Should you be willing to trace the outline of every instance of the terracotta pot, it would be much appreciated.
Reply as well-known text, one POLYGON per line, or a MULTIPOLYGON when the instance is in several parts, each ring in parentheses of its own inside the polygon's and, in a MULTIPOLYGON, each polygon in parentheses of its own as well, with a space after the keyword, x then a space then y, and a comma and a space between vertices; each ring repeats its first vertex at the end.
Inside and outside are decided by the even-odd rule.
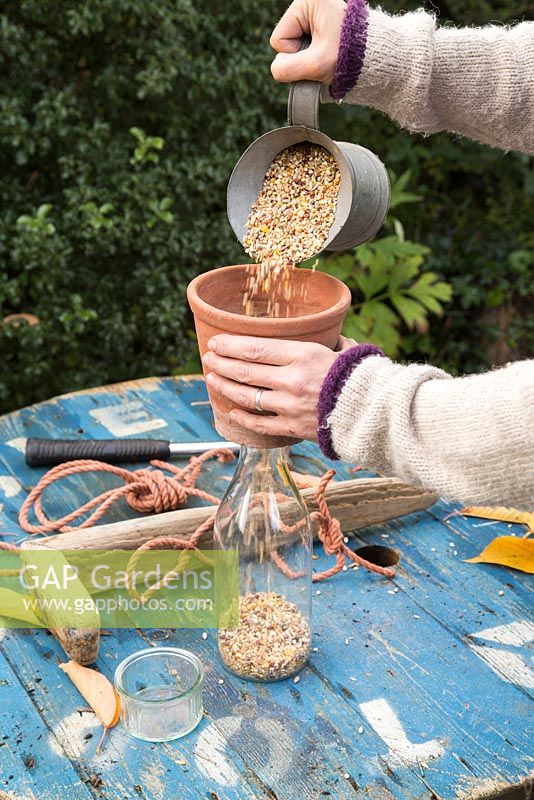
MULTIPOLYGON (((291 302, 289 309, 284 309, 284 314, 276 318, 244 315, 242 305, 248 271, 255 268, 250 265, 236 265, 212 270, 197 277, 189 285, 187 291, 188 300, 194 315, 196 331, 201 356, 205 353, 209 339, 216 334, 225 333, 320 343, 332 349, 336 346, 345 314, 351 302, 350 291, 341 281, 325 273, 303 269, 297 269, 294 276, 295 286, 294 296, 299 299, 291 302), (300 299, 300 288, 305 289, 305 299, 300 299)), ((229 421, 228 412, 237 406, 209 388, 209 397, 213 410, 215 427, 221 436, 236 443, 259 447, 278 447, 293 444, 298 440, 287 437, 271 437, 254 434, 229 421)), ((256 306, 260 308, 266 304, 266 298, 260 298, 256 306)))

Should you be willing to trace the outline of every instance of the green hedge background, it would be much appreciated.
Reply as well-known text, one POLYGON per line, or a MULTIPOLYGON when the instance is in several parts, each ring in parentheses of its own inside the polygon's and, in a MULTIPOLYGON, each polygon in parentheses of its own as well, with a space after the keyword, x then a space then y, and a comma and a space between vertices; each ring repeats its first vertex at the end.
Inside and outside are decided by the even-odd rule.
MULTIPOLYGON (((0 271, 0 409, 5 411, 70 390, 147 375, 177 373, 195 368, 195 343, 185 297, 185 285, 199 271, 244 259, 225 218, 225 185, 236 158, 257 135, 284 122, 286 89, 271 80, 269 33, 286 5, 278 0, 211 0, 207 5, 179 0, 4 0, 0 16, 0 271)), ((442 318, 434 318, 426 334, 403 330, 403 354, 428 359, 456 372, 473 371, 523 355, 533 346, 534 324, 528 317, 533 264, 534 171, 527 156, 502 153, 442 134, 425 139, 402 133, 381 114, 358 108, 331 106, 322 110, 322 128, 336 138, 360 142, 374 150, 397 175, 412 171, 408 190, 422 195, 424 201, 398 208, 407 237, 432 249, 423 266, 452 284, 455 293, 442 318)), ((475 24, 532 17, 534 6, 510 0, 451 0, 429 4, 446 23, 475 24)), ((385 1, 388 10, 415 8, 418 3, 385 1)))

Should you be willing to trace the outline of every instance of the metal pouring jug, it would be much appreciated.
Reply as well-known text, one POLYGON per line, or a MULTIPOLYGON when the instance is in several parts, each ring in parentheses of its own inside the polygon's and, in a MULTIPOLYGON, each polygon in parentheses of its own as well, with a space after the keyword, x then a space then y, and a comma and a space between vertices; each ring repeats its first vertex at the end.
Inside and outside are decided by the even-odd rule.
POLYGON ((235 166, 230 178, 227 190, 227 212, 230 223, 239 241, 243 242, 246 222, 251 208, 260 193, 267 170, 278 153, 297 143, 309 142, 322 146, 334 156, 340 169, 340 187, 334 220, 324 250, 335 251, 350 249, 372 238, 382 226, 386 216, 390 199, 390 182, 385 166, 375 154, 362 146, 347 142, 336 142, 319 130, 319 108, 321 84, 313 81, 301 81, 291 84, 288 101, 288 125, 268 132, 254 141, 243 154, 235 166))

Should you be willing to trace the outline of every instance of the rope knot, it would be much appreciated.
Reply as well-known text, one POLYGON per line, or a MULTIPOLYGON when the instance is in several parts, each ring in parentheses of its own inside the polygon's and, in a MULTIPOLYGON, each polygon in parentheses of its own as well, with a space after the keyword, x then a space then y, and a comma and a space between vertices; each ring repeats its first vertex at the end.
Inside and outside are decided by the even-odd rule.
POLYGON ((186 503, 189 492, 175 475, 167 475, 160 470, 142 469, 133 473, 134 480, 126 494, 127 503, 135 510, 142 513, 158 513, 175 510, 186 503))
POLYGON ((89 527, 95 524, 115 502, 124 496, 132 508, 141 513, 158 513, 176 509, 185 504, 189 496, 201 498, 214 505, 220 503, 218 498, 196 487, 195 483, 205 460, 216 457, 228 460, 234 457, 232 452, 218 449, 205 452, 195 460, 191 459, 185 467, 179 467, 167 462, 153 460, 149 463, 153 469, 145 468, 133 472, 118 466, 94 460, 77 460, 58 465, 45 474, 25 499, 19 513, 19 524, 26 531, 33 534, 70 531, 89 527), (62 517, 54 520, 48 518, 42 506, 42 499, 44 491, 58 481, 76 474, 91 472, 104 472, 119 478, 123 484, 108 489, 62 517), (32 509, 39 524, 30 523, 29 516, 32 509), (78 525, 71 526, 76 520, 78 525))
POLYGON ((343 546, 343 535, 339 521, 335 518, 330 517, 321 524, 319 534, 324 547, 324 550, 327 555, 336 555, 343 546))
POLYGON ((335 470, 331 469, 324 474, 317 489, 317 500, 319 511, 312 515, 319 523, 318 535, 323 545, 326 555, 337 555, 343 547, 343 534, 338 519, 331 516, 326 501, 326 487, 335 474, 335 470))

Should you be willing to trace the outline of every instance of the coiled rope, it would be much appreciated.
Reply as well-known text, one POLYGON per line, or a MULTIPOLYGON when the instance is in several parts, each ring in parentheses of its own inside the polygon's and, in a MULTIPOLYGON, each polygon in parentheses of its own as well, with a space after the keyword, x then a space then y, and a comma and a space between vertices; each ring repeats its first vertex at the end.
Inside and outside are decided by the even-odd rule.
MULTIPOLYGON (((193 457, 181 468, 169 463, 157 460, 150 461, 150 467, 133 471, 95 460, 75 460, 56 466, 46 473, 28 495, 19 511, 19 525, 29 534, 61 533, 90 527, 103 517, 110 507, 123 497, 134 510, 143 513, 158 513, 175 510, 186 504, 189 497, 198 497, 218 506, 219 498, 195 487, 205 461, 215 458, 223 464, 236 458, 230 450, 215 449, 193 457), (105 472, 122 479, 122 485, 109 489, 58 519, 49 518, 43 509, 43 495, 46 489, 66 477, 89 472, 105 472), (30 523, 32 511, 39 524, 30 523)), ((343 570, 347 559, 374 573, 393 579, 395 573, 393 569, 374 564, 360 557, 346 545, 339 521, 330 514, 326 500, 326 488, 336 471, 332 469, 325 472, 317 488, 318 511, 312 512, 311 519, 318 524, 318 536, 327 555, 335 557, 335 563, 327 570, 313 574, 313 581, 325 580, 343 570)), ((137 550, 165 549, 184 550, 197 549, 200 539, 213 528, 215 514, 211 514, 188 538, 170 536, 154 538, 141 545, 137 550)), ((277 551, 271 558, 288 577, 296 578, 299 574, 292 571, 277 551)), ((0 542, 0 549, 17 550, 14 545, 0 542)))

